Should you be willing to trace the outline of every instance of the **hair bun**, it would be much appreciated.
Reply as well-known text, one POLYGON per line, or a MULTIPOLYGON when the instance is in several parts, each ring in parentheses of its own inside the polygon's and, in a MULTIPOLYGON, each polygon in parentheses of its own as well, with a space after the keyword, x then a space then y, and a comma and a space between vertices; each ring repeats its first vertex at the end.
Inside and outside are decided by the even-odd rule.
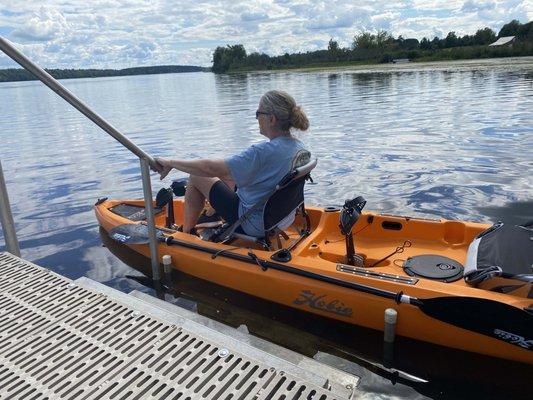
POLYGON ((293 127, 299 130, 304 131, 308 129, 309 127, 309 123, 308 119, 306 115, 303 111, 300 106, 295 105, 292 109, 291 112, 290 122, 293 127))

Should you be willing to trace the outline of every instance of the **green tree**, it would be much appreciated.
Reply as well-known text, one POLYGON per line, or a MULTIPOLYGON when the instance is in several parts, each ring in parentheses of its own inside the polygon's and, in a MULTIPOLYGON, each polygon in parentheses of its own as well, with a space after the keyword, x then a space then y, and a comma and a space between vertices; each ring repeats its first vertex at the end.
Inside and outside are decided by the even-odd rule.
POLYGON ((486 28, 480 29, 478 30, 474 36, 474 44, 479 45, 483 45, 492 43, 496 40, 496 36, 495 32, 491 29, 487 27, 486 28))
POLYGON ((465 36, 458 38, 459 44, 457 45, 462 46, 470 46, 475 45, 475 37, 471 35, 465 35, 465 36))
POLYGON ((375 43, 378 48, 384 48, 390 46, 394 41, 394 40, 391 34, 384 30, 380 30, 375 37, 375 43))
POLYGON ((331 38, 328 43, 328 47, 327 51, 330 59, 334 61, 338 61, 342 53, 342 51, 339 46, 338 42, 334 40, 331 38))
POLYGON ((430 50, 432 47, 431 41, 428 39, 424 37, 421 41, 420 44, 420 48, 424 50, 430 50))
POLYGON ((212 71, 216 73, 224 73, 228 71, 232 65, 243 64, 246 58, 246 51, 242 43, 237 45, 228 45, 225 47, 217 47, 213 55, 213 64, 212 71))
POLYGON ((222 47, 218 46, 215 50, 213 54, 213 58, 212 63, 213 61, 212 71, 216 73, 221 73, 226 72, 229 68, 229 60, 226 54, 227 50, 226 47, 222 47))
POLYGON ((402 48, 410 50, 413 50, 419 48, 419 44, 420 45, 418 40, 414 38, 407 38, 409 39, 405 39, 402 44, 402 48))
POLYGON ((339 51, 339 46, 337 41, 333 40, 333 38, 331 38, 328 43, 328 51, 335 54, 336 53, 339 51))
POLYGON ((451 33, 450 31, 444 40, 444 47, 448 48, 451 47, 455 47, 459 45, 459 41, 457 36, 455 32, 453 30, 451 33))
POLYGON ((246 51, 243 45, 241 44, 240 44, 232 46, 228 46, 230 50, 233 60, 238 61, 242 61, 245 57, 246 59, 246 51))
POLYGON ((432 46, 432 48, 437 49, 442 48, 443 46, 443 41, 436 36, 435 36, 431 42, 432 46))
POLYGON ((526 40, 533 41, 533 21, 522 25, 520 29, 519 37, 526 40))
POLYGON ((520 32, 521 25, 519 21, 515 19, 508 23, 503 26, 498 34, 498 37, 513 36, 517 36, 521 33, 520 32))
POLYGON ((353 37, 355 38, 353 39, 352 48, 355 49, 371 49, 376 47, 376 39, 375 35, 374 35, 369 32, 363 32, 353 37))

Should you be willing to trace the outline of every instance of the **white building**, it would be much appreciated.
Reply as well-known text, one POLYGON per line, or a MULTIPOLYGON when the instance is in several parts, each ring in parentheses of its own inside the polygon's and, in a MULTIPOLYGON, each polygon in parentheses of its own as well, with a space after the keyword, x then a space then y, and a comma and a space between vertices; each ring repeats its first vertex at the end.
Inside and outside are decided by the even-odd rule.
POLYGON ((488 45, 490 46, 507 46, 512 47, 512 46, 515 41, 515 36, 509 36, 505 37, 502 37, 500 38, 495 42, 491 44, 488 45))

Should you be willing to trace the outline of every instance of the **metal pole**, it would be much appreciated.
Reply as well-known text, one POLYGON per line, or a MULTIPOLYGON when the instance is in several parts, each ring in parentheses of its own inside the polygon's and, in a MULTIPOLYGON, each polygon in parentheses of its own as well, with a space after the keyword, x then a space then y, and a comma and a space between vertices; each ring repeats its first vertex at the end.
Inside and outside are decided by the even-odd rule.
POLYGON ((41 81, 78 110, 140 158, 147 159, 149 163, 156 171, 161 168, 152 157, 137 146, 101 117, 93 111, 72 93, 49 74, 16 49, 8 40, 0 37, 0 49, 7 55, 37 77, 41 81))
POLYGON ((20 258, 20 250, 16 234, 15 226, 12 215, 6 186, 1 163, 0 160, 0 220, 5 240, 7 251, 20 258))
POLYGON ((150 173, 148 160, 141 158, 140 160, 142 180, 143 190, 144 195, 145 209, 147 220, 149 239, 149 244, 151 256, 152 275, 153 281, 160 281, 161 277, 157 246, 158 246, 156 235, 155 220, 153 207, 152 203, 153 201, 151 188, 150 173))

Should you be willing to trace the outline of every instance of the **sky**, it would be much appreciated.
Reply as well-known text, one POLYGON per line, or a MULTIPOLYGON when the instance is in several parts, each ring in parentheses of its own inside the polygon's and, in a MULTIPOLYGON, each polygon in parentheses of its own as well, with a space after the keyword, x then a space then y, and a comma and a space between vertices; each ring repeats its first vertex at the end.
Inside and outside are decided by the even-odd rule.
MULTIPOLYGON (((34 61, 46 68, 120 68, 154 65, 191 65, 210 66, 214 49, 228 44, 243 44, 248 52, 258 51, 272 55, 325 49, 330 38, 337 40, 342 47, 349 47, 354 36, 363 31, 386 30, 395 37, 401 35, 405 38, 445 37, 448 32, 455 31, 457 35, 474 34, 478 29, 489 27, 498 32, 502 25, 514 19, 524 23, 533 20, 533 0, 327 0, 232 0, 32 0, 0 0, 0 36, 9 40, 34 61)), ((17 67, 8 57, 0 53, 0 68, 17 67)))

